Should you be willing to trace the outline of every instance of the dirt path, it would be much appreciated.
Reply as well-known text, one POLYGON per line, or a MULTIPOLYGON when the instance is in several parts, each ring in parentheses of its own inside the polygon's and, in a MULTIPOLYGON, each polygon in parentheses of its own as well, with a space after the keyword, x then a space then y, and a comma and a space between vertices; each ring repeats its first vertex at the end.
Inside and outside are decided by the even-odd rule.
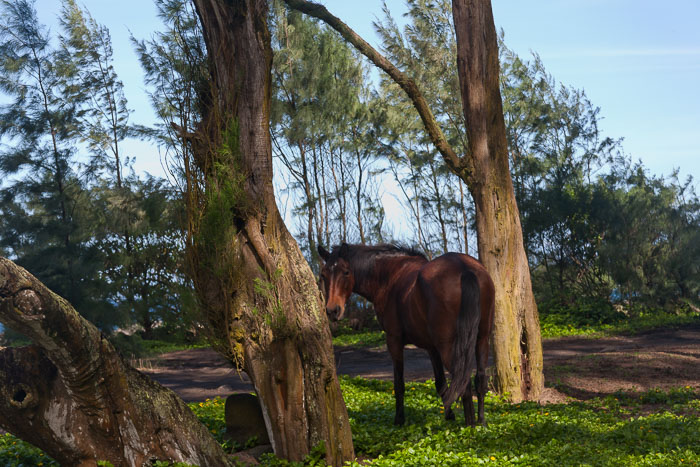
MULTIPOLYGON (((549 388, 545 398, 552 403, 565 399, 560 393, 579 399, 586 399, 624 390, 646 391, 650 389, 690 386, 700 390, 700 323, 680 329, 652 331, 633 336, 620 336, 597 339, 574 337, 544 341, 545 379, 549 388)), ((234 392, 245 392, 254 390, 246 374, 239 374, 218 354, 210 349, 194 349, 166 354, 141 363, 142 371, 160 383, 172 389, 187 401, 198 401, 217 396, 225 397, 234 392)), ((390 380, 394 376, 390 357, 384 348, 369 349, 339 348, 335 352, 338 374, 359 375, 364 377, 390 380)), ((405 354, 405 375, 408 380, 423 381, 434 376, 426 352, 415 348, 407 348, 405 354)))
POLYGON ((633 336, 621 336, 599 339, 564 338, 545 342, 545 376, 547 384, 570 396, 580 399, 602 396, 619 390, 632 391, 645 391, 656 388, 664 389, 689 386, 700 390, 700 323, 680 329, 651 331, 633 336))

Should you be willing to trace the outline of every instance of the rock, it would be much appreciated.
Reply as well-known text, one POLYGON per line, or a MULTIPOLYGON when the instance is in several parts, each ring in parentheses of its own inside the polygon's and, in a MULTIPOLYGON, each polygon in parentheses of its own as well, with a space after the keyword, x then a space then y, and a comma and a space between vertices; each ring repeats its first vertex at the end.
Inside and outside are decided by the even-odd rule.
POLYGON ((226 439, 230 440, 244 447, 251 438, 256 438, 255 445, 264 445, 269 444, 269 440, 259 400, 257 396, 251 394, 244 393, 240 394, 233 394, 226 399, 225 406, 226 439))
POLYGON ((273 453, 272 447, 269 443, 265 445, 261 445, 242 451, 237 452, 232 455, 236 463, 236 465, 240 465, 244 467, 258 465, 260 464, 260 460, 262 455, 266 453, 273 453))

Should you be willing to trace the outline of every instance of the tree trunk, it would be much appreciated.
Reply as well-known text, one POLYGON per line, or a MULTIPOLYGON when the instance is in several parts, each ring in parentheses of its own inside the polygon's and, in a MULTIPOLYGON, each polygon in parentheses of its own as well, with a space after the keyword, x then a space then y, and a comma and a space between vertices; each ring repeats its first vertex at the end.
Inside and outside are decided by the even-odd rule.
POLYGON ((210 63, 211 95, 201 97, 206 104, 197 137, 193 141, 198 178, 188 195, 189 238, 188 257, 196 289, 221 352, 247 371, 260 398, 270 439, 277 456, 300 461, 316 444, 325 443, 327 463, 337 466, 354 457, 348 416, 336 375, 329 327, 315 279, 297 244, 286 228, 276 206, 272 182, 272 161, 269 122, 271 67, 272 54, 267 26, 267 0, 194 0, 202 24, 210 63))
POLYGON ((459 182, 460 196, 460 204, 459 206, 462 217, 462 226, 464 242, 463 245, 465 254, 469 254, 468 224, 468 218, 467 207, 465 201, 463 185, 463 182, 460 178, 459 182))
POLYGON ((314 219, 316 206, 312 192, 312 188, 309 177, 306 148, 301 141, 297 141, 297 146, 299 150, 302 167, 301 168, 301 182, 303 185, 307 208, 307 240, 311 258, 315 258, 318 263, 318 256, 314 234, 314 219))
POLYGON ((115 465, 142 465, 155 460, 217 466, 230 464, 224 452, 183 401, 171 391, 154 382, 129 366, 94 326, 79 315, 68 302, 53 293, 25 270, 0 256, 0 320, 9 327, 29 337, 36 345, 20 348, 5 348, 0 350, 0 427, 37 446, 63 465, 95 465, 97 460, 106 460, 115 465))
POLYGON ((430 170, 430 179, 435 195, 435 212, 440 228, 440 234, 442 246, 442 252, 443 254, 448 252, 448 240, 446 223, 443 211, 443 199, 442 194, 440 191, 440 187, 438 177, 437 170, 432 160, 428 162, 430 170))
POLYGON ((538 398, 543 388, 542 361, 542 349, 537 309, 532 289, 529 267, 524 248, 520 219, 509 169, 506 134, 499 85, 499 70, 497 38, 490 0, 452 0, 457 42, 457 65, 473 172, 467 182, 476 204, 476 220, 479 256, 496 284, 496 313, 493 335, 493 344, 496 369, 496 385, 500 392, 510 393, 513 401, 538 398))
POLYGON ((498 50, 490 0, 453 0, 453 12, 457 38, 459 74, 470 152, 461 158, 448 143, 417 85, 322 5, 304 0, 284 0, 289 6, 326 22, 393 79, 409 96, 420 116, 431 140, 443 157, 448 167, 465 182, 476 203, 476 218, 479 256, 496 283, 496 313, 493 336, 497 386, 500 392, 510 394, 511 400, 538 399, 544 385, 542 370, 542 349, 538 315, 531 284, 527 259, 525 255, 519 216, 508 165, 507 145, 498 78, 498 50))
POLYGON ((363 210, 362 205, 362 194, 363 178, 364 172, 361 161, 361 154, 358 148, 355 151, 358 173, 358 179, 355 187, 356 217, 360 239, 360 244, 364 245, 366 242, 362 218, 362 214, 363 210))

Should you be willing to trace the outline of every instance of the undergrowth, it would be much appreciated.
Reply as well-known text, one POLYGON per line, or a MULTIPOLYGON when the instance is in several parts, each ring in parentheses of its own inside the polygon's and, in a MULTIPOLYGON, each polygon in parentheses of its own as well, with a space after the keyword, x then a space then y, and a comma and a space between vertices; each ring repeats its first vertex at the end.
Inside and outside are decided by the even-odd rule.
MULTIPOLYGON (((458 422, 444 421, 433 382, 406 384, 406 426, 393 426, 394 400, 391 382, 359 378, 339 377, 349 414, 355 451, 363 461, 349 464, 353 467, 368 464, 382 466, 419 465, 572 465, 669 466, 700 465, 700 392, 690 387, 668 390, 654 390, 643 393, 620 392, 601 398, 542 407, 534 403, 511 404, 489 393, 486 403, 487 427, 468 428, 463 426, 463 413, 457 409, 458 422)), ((635 333, 654 328, 681 326, 700 322, 699 316, 690 314, 640 313, 632 318, 603 313, 593 320, 559 310, 541 314, 542 337, 574 335, 598 336, 622 333, 635 333)), ((54 466, 58 464, 38 449, 8 434, 0 435, 0 466, 54 466)), ((225 441, 224 402, 218 398, 189 405, 227 452, 233 452, 249 446, 235 446, 225 441)), ((384 344, 384 333, 380 331, 342 333, 334 338, 334 345, 378 346, 384 344)), ((269 455, 263 459, 263 465, 322 465, 322 453, 314 451, 305 464, 288 462, 269 455)), ((176 350, 181 347, 158 341, 149 343, 148 353, 176 350)))
POLYGON ((697 417, 699 393, 689 387, 671 391, 652 391, 641 394, 619 394, 591 401, 541 406, 531 402, 512 404, 490 394, 486 402, 487 427, 468 428, 461 425, 464 419, 461 410, 457 411, 457 422, 444 422, 433 383, 408 383, 406 389, 406 406, 407 426, 393 427, 394 403, 390 382, 344 377, 341 382, 350 417, 356 454, 372 459, 371 465, 387 466, 410 465, 576 465, 697 465, 700 461, 700 421, 697 417), (656 412, 645 414, 651 401, 659 401, 656 412))
POLYGON ((568 336, 584 336, 599 337, 622 334, 630 335, 654 329, 679 327, 691 324, 700 324, 700 315, 693 313, 681 313, 677 314, 654 310, 641 311, 632 316, 628 316, 612 311, 604 313, 588 315, 580 313, 575 313, 565 309, 550 311, 544 311, 539 314, 542 338, 554 338, 568 336))
MULTIPOLYGON (((671 466, 700 464, 700 392, 690 387, 666 391, 654 390, 643 393, 618 393, 584 402, 543 406, 530 402, 511 404, 489 393, 486 402, 487 427, 470 428, 463 426, 464 419, 461 410, 456 410, 457 422, 445 422, 432 381, 406 384, 406 426, 393 426, 394 401, 391 382, 359 378, 341 377, 340 381, 350 418, 356 454, 363 460, 348 465, 407 466, 519 465, 536 466, 556 465, 625 466, 671 466)), ((15 466, 58 465, 39 450, 9 435, 0 436, 0 465, 15 466)), ((218 441, 222 443, 225 430, 223 401, 217 398, 189 405, 218 441)), ((263 458, 263 465, 297 466, 306 465, 322 465, 322 454, 314 451, 305 464, 287 462, 270 455, 263 458)), ((244 447, 223 445, 228 452, 244 447)))
POLYGON ((371 347, 377 347, 385 344, 385 334, 383 331, 373 330, 366 330, 362 331, 352 331, 341 333, 333 337, 333 345, 336 346, 371 347))
POLYGON ((183 340, 144 339, 136 334, 132 335, 116 334, 108 339, 122 355, 128 358, 141 358, 152 357, 166 353, 188 349, 209 347, 210 345, 205 339, 195 342, 187 342, 183 340))
MULTIPOLYGON (((680 327, 691 324, 700 324, 700 315, 693 313, 684 313, 674 314, 656 310, 652 311, 640 311, 633 316, 629 316, 609 310, 587 313, 582 313, 562 308, 551 310, 542 310, 539 316, 542 338, 554 338, 570 336, 578 336, 601 337, 622 334, 635 334, 654 329, 680 327)), ((385 332, 376 330, 368 330, 356 331, 348 329, 342 329, 333 339, 333 346, 376 347, 385 345, 385 332)))

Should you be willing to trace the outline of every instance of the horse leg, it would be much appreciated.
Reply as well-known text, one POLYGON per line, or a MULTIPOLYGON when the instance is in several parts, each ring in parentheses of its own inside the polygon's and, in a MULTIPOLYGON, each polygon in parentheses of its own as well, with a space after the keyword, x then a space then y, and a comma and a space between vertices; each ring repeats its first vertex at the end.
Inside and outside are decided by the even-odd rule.
POLYGON ((475 426, 475 417, 473 400, 472 393, 472 389, 471 376, 462 397, 463 406, 465 418, 465 424, 468 426, 475 426))
POLYGON ((477 340, 476 351, 476 355, 477 369, 475 379, 475 383, 478 402, 478 423, 486 427, 484 412, 484 401, 487 390, 487 386, 488 380, 485 373, 485 369, 487 365, 489 347, 487 338, 477 340))
POLYGON ((404 396, 405 388, 403 371, 404 373, 403 345, 400 339, 392 338, 387 337, 387 346, 392 359, 394 370, 394 391, 396 407, 394 423, 396 425, 403 425, 405 421, 404 408, 404 396))
MULTIPOLYGON (((438 352, 432 349, 429 354, 435 377, 435 386, 438 394, 442 400, 442 396, 447 387, 447 384, 442 361, 438 352)), ((444 406, 445 417, 446 420, 454 420, 455 417, 451 407, 444 406)), ((444 405, 444 399, 442 404, 444 405)))
MULTIPOLYGON (((441 398, 447 388, 447 384, 443 366, 439 353, 435 350, 428 350, 435 377, 435 386, 438 394, 441 398)), ((446 407, 443 400, 444 412, 446 420, 454 420, 455 416, 451 407, 446 407)))

